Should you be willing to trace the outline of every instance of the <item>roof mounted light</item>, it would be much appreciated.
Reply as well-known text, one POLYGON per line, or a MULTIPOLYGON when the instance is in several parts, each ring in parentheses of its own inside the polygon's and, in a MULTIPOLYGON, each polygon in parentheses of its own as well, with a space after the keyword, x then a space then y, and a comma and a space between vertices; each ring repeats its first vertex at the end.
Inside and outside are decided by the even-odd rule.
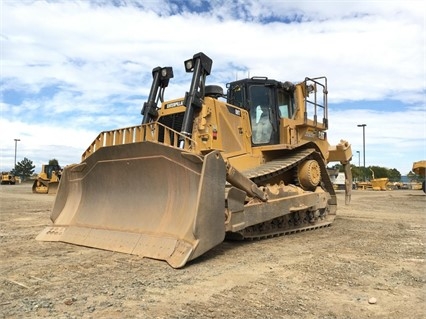
POLYGON ((194 59, 188 59, 190 60, 186 60, 184 63, 186 72, 193 72, 194 65, 193 60, 194 59))
POLYGON ((186 72, 199 72, 196 69, 200 67, 202 68, 205 75, 209 75, 211 70, 212 64, 212 60, 202 52, 200 52, 196 54, 190 59, 186 60, 184 63, 186 72), (199 64, 199 66, 196 65, 199 64))
POLYGON ((164 79, 168 79, 173 78, 173 71, 172 67, 165 67, 161 69, 161 78, 164 79))
POLYGON ((158 67, 153 69, 153 77, 158 76, 158 83, 159 87, 163 88, 167 87, 170 79, 174 77, 173 70, 173 68, 171 67, 161 67, 163 68, 158 67))

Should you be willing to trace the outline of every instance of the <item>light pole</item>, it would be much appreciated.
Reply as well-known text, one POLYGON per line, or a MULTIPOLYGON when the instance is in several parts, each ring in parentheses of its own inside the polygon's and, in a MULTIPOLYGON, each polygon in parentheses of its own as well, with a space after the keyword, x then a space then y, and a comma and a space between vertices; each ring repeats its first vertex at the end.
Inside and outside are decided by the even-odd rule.
POLYGON ((16 169, 16 165, 17 149, 17 142, 21 140, 19 139, 14 139, 15 143, 15 151, 14 164, 14 169, 13 167, 14 171, 16 169))
POLYGON ((360 124, 356 126, 361 127, 363 128, 363 166, 365 169, 365 127, 368 125, 364 124, 360 124))
POLYGON ((358 167, 360 167, 360 151, 356 151, 357 154, 358 152, 358 167))
POLYGON ((364 169, 365 167, 365 126, 366 128, 367 124, 358 124, 358 127, 362 127, 362 151, 364 159, 364 169))

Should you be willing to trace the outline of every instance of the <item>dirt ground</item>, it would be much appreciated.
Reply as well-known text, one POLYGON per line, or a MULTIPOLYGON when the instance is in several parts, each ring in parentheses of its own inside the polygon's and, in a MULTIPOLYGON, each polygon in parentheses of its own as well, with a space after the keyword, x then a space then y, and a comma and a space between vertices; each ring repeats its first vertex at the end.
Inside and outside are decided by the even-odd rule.
POLYGON ((376 192, 372 191, 353 191, 351 206, 344 206, 344 192, 338 192, 338 216, 331 227, 266 240, 246 242, 225 242, 182 269, 173 269, 165 262, 63 243, 35 241, 36 235, 51 223, 49 217, 54 195, 31 194, 31 184, 0 185, 0 318, 331 318, 426 318, 426 269, 425 264, 426 196, 422 191, 406 190, 376 192))

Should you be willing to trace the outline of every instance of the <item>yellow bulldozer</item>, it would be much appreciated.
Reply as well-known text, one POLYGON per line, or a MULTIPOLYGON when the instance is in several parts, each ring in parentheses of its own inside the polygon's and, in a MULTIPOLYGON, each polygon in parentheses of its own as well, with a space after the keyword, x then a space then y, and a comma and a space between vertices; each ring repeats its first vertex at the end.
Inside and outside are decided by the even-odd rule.
MULTIPOLYGON (((421 160, 423 161, 418 161, 413 163, 412 171, 417 175, 422 176, 424 179, 426 176, 426 160, 421 160)), ((423 180, 421 189, 426 193, 426 188, 425 181, 423 180)))
POLYGON ((173 75, 172 67, 155 67, 152 72, 153 79, 149 96, 142 109, 142 124, 134 126, 101 132, 83 154, 81 162, 65 167, 51 214, 52 225, 43 230, 36 238, 43 241, 59 241, 142 256, 167 261, 173 268, 179 268, 218 245, 227 238, 235 240, 266 238, 328 226, 335 220, 337 205, 336 195, 326 167, 329 162, 336 161, 344 165, 346 176, 346 203, 349 203, 352 180, 350 169, 352 153, 350 144, 343 140, 333 146, 327 142, 328 117, 327 82, 326 77, 306 78, 299 83, 282 82, 264 77, 253 77, 228 83, 226 95, 221 86, 205 84, 212 67, 212 60, 201 52, 184 62, 185 70, 193 74, 189 90, 182 98, 164 101, 164 91, 173 75))
POLYGON ((1 175, 1 184, 4 185, 15 185, 16 181, 16 178, 12 173, 8 172, 2 172, 1 175))
POLYGON ((45 194, 56 194, 61 176, 62 170, 59 165, 42 165, 41 171, 38 175, 33 184, 32 189, 32 193, 45 194))

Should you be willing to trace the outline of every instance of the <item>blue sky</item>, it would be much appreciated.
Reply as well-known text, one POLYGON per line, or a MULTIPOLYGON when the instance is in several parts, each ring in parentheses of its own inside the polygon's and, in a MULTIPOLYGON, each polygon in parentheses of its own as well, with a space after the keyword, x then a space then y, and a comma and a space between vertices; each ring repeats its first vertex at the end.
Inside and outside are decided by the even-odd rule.
POLYGON ((423 1, 306 1, 202 0, 184 1, 140 0, 60 1, 2 0, 1 4, 0 125, 0 170, 11 170, 14 163, 15 138, 19 138, 17 154, 17 162, 26 157, 33 161, 38 172, 42 164, 55 157, 61 165, 78 163, 83 152, 101 131, 135 125, 141 122, 141 109, 149 93, 152 69, 157 66, 173 66, 175 75, 165 93, 165 99, 179 98, 189 89, 190 75, 184 72, 183 61, 200 51, 213 58, 213 69, 206 82, 224 87, 227 82, 248 76, 265 76, 279 80, 297 82, 307 77, 327 76, 329 88, 329 142, 334 145, 344 138, 352 144, 354 164, 358 164, 358 150, 363 163, 362 144, 362 130, 357 124, 366 124, 366 164, 398 169, 403 174, 408 174, 414 161, 426 159, 426 7, 423 1))

